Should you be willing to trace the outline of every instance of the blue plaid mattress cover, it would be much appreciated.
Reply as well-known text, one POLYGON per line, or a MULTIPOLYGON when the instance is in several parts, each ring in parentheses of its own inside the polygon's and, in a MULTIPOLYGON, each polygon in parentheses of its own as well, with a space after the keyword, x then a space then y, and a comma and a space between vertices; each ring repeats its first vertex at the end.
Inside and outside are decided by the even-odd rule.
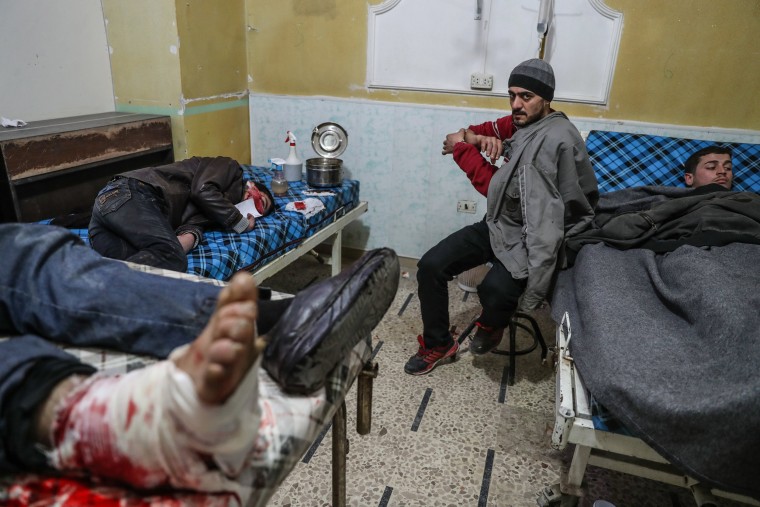
MULTIPOLYGON (((598 181, 599 191, 603 193, 639 186, 668 186, 685 187, 683 179, 683 164, 691 154, 703 148, 716 145, 731 148, 734 178, 733 190, 760 192, 760 145, 744 143, 718 142, 608 131, 590 131, 586 141, 587 149, 598 181)), ((628 435, 632 433, 594 398, 592 392, 591 403, 593 424, 595 429, 628 435)))
POLYGON ((606 131, 590 131, 586 141, 587 149, 597 177, 600 192, 607 192, 640 186, 669 186, 684 187, 682 165, 690 155, 700 149, 715 145, 731 148, 732 152, 734 180, 733 190, 760 192, 760 145, 745 143, 720 142, 606 131))
MULTIPOLYGON (((289 188, 285 196, 274 196, 275 211, 266 217, 256 219, 256 225, 253 231, 241 234, 224 231, 206 231, 202 242, 188 254, 188 273, 218 280, 227 280, 240 270, 253 271, 296 247, 303 241, 359 204, 360 181, 345 179, 339 187, 312 188, 305 181, 289 182, 289 188), (308 198, 317 198, 326 208, 309 217, 298 211, 290 211, 285 208, 291 202, 302 201, 308 198), (307 195, 313 193, 320 195, 307 195)), ((271 189, 272 171, 268 168, 255 166, 241 165, 245 180, 253 180, 264 184, 271 189)), ((72 229, 85 243, 89 244, 87 229, 72 229)))

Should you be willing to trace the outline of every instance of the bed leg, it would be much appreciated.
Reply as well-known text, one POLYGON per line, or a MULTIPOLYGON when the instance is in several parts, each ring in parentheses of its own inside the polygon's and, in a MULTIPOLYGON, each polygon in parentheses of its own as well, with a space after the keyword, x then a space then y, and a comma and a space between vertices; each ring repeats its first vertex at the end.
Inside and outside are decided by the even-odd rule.
POLYGON ((331 255, 331 271, 332 277, 340 273, 342 269, 342 231, 338 231, 335 236, 332 246, 331 255))
POLYGON ((539 507, 576 507, 578 503, 579 499, 577 496, 570 495, 562 493, 561 490, 560 483, 544 488, 539 494, 536 501, 539 507))
POLYGON ((591 454, 591 447, 579 445, 576 444, 571 464, 566 476, 564 473, 561 481, 562 488, 562 492, 568 494, 579 497, 584 496, 583 486, 582 486, 586 468, 591 454))
POLYGON ((717 499, 711 493, 710 489, 700 484, 693 484, 690 488, 698 507, 717 507, 718 503, 717 499))
POLYGON ((369 434, 371 430, 372 414, 373 379, 378 376, 378 366, 377 362, 372 362, 364 365, 364 366, 358 377, 357 398, 357 422, 356 431, 361 435, 365 435, 369 434))
POLYGON ((344 400, 333 416, 332 427, 332 505, 335 507, 346 507, 346 458, 348 451, 348 445, 346 425, 346 406, 344 400))

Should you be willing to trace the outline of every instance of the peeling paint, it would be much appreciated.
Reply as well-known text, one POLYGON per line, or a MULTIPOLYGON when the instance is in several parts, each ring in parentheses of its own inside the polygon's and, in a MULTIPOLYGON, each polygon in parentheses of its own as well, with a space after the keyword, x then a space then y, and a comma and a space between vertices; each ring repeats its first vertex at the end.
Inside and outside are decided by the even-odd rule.
POLYGON ((114 51, 114 50, 112 46, 108 46, 108 48, 109 54, 113 55, 114 51))
POLYGON ((241 92, 216 95, 189 99, 182 97, 180 98, 180 102, 183 107, 188 104, 195 102, 207 101, 211 102, 215 100, 222 99, 242 99, 246 98, 250 93, 246 90, 241 92))
POLYGON ((176 45, 171 45, 169 49, 171 54, 172 54, 176 55, 178 53, 178 49, 176 45))

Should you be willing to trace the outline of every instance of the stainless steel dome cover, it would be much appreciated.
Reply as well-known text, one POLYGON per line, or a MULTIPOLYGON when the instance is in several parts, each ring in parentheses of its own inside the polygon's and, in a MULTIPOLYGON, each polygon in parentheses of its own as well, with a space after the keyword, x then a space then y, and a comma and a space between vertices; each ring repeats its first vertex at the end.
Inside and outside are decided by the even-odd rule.
POLYGON ((348 143, 348 135, 344 128, 337 123, 329 122, 325 122, 314 128, 311 139, 312 145, 316 153, 322 157, 331 158, 337 158, 346 150, 348 143))

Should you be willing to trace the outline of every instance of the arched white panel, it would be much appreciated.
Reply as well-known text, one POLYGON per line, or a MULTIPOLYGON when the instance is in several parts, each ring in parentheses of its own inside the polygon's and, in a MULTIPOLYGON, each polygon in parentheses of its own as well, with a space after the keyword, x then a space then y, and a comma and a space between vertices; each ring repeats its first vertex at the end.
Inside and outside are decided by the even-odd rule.
MULTIPOLYGON (((508 73, 520 62, 538 55, 539 41, 537 25, 540 0, 390 0, 369 8, 367 81, 370 88, 406 89, 444 92, 506 95, 508 73), (487 92, 470 89, 470 76, 474 73, 493 74, 493 89, 487 92)), ((544 57, 554 68, 557 81, 555 99, 577 102, 605 104, 608 99, 622 28, 622 14, 607 7, 602 0, 555 0, 544 57)))

